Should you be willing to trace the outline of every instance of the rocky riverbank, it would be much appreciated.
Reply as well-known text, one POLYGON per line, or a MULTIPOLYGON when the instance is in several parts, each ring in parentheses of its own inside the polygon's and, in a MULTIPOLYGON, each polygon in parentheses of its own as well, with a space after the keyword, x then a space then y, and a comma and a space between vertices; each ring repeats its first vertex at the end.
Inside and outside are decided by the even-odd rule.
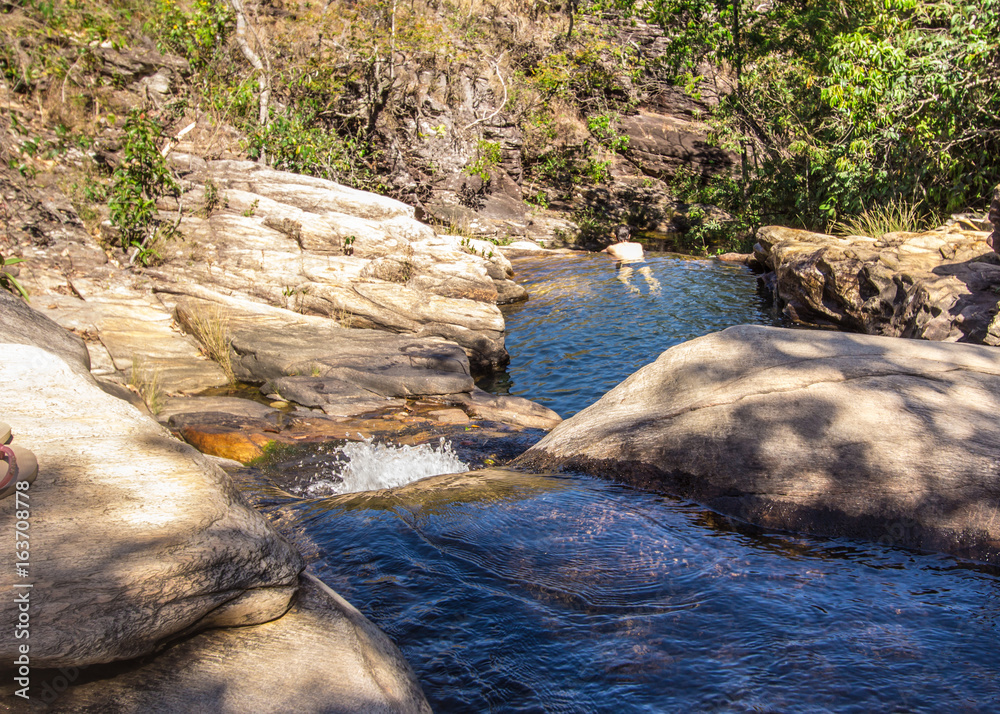
POLYGON ((28 636, 3 638, 4 681, 0 706, 9 711, 276 711, 430 711, 415 678, 393 644, 354 609, 306 572, 300 554, 258 513, 247 505, 216 461, 200 454, 128 403, 105 392, 88 371, 89 361, 84 345, 14 298, 1 296, 4 320, 0 359, 0 411, 11 426, 18 444, 36 453, 40 474, 16 507, 10 498, 0 519, 11 533, 17 520, 30 554, 18 571, 8 567, 0 577, 0 589, 12 603, 16 595, 28 604, 20 621, 28 636), (21 656, 25 671, 6 670, 21 656))
POLYGON ((960 221, 934 230, 917 233, 890 233, 875 238, 864 236, 841 237, 773 226, 758 230, 753 261, 765 271, 761 282, 772 295, 778 310, 795 323, 872 334, 942 341, 1000 344, 1000 324, 997 319, 1000 284, 1000 259, 991 247, 989 224, 960 221))
MULTIPOLYGON (((32 608, 32 706, 62 711, 165 710, 428 711, 418 684, 394 645, 344 601, 307 574, 299 553, 242 499, 221 467, 260 458, 272 445, 389 435, 411 444, 432 441, 449 429, 473 429, 481 441, 558 424, 555 413, 521 398, 491 396, 475 387, 474 376, 505 364, 503 318, 496 304, 528 297, 512 280, 510 264, 493 244, 434 233, 403 204, 327 182, 232 162, 208 163, 177 155, 187 165, 185 202, 214 185, 221 204, 199 214, 162 206, 183 216, 156 269, 129 268, 77 230, 53 235, 44 246, 26 247, 27 264, 17 277, 31 291, 31 306, 0 290, 1 412, 22 445, 37 454, 41 473, 31 488, 32 608), (63 681, 57 703, 41 698, 41 686, 63 681)), ((8 686, 2 704, 18 712, 24 703, 8 686)), ((8 571, 0 587, 12 599, 18 580, 8 571)), ((17 642, 8 639, 4 661, 14 662, 17 642)), ((13 510, 1 516, 13 529, 13 510)))
POLYGON ((673 347, 586 409, 563 423, 513 463, 527 469, 571 468, 692 499, 719 512, 760 526, 822 535, 856 537, 953 554, 1000 565, 1000 432, 994 416, 1000 407, 1000 355, 994 347, 741 325, 673 347))

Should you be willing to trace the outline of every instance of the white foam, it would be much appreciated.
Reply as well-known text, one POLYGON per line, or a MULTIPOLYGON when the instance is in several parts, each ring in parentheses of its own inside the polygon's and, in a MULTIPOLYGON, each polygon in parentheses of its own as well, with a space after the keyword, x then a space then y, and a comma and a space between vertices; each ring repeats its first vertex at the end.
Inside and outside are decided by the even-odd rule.
POLYGON ((371 439, 347 444, 337 449, 338 453, 346 458, 346 463, 335 463, 334 468, 341 480, 323 479, 312 483, 305 490, 307 496, 319 496, 350 493, 398 487, 430 476, 469 471, 469 465, 459 459, 448 442, 442 437, 437 448, 431 445, 405 446, 374 444, 371 439))

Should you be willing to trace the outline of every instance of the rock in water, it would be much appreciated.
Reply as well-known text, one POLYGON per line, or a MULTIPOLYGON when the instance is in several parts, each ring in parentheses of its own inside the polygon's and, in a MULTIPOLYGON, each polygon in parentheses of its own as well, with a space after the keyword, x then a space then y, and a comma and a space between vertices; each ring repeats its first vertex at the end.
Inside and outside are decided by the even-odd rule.
POLYGON ((997 309, 997 292, 1000 288, 1000 262, 987 243, 988 233, 951 226, 920 233, 893 232, 874 238, 863 236, 839 237, 770 225, 759 230, 753 258, 769 272, 762 280, 774 294, 777 306, 789 319, 802 324, 830 326, 853 331, 897 337, 914 337, 937 341, 990 342, 989 324, 997 309))
POLYGON ((763 526, 833 536, 862 537, 1000 563, 1000 366, 1000 352, 991 347, 741 325, 676 346, 626 380, 593 405, 560 425, 514 464, 534 468, 568 467, 696 500, 716 510, 763 526))
MULTIPOLYGON (((40 472, 19 509, 10 498, 0 512, 0 528, 13 534, 16 520, 28 523, 30 558, 22 576, 11 564, 0 573, 0 592, 9 603, 30 583, 30 653, 32 668, 82 666, 132 658, 155 652, 172 639, 211 627, 258 624, 280 617, 290 605, 304 563, 296 551, 260 514, 247 506, 223 471, 125 402, 103 392, 89 376, 81 375, 56 355, 33 346, 0 344, 0 414, 12 427, 17 443, 36 453, 40 472)), ((0 646, 2 661, 12 664, 22 640, 4 636, 0 646)))

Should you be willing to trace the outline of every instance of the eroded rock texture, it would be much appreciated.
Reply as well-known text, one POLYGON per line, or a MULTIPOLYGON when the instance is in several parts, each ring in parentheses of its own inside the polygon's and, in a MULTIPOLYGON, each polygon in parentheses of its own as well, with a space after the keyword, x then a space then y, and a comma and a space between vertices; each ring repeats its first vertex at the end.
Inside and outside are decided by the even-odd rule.
POLYGON ((760 229, 754 258, 770 272, 763 280, 772 291, 779 309, 795 322, 873 334, 934 340, 1000 344, 1000 333, 995 323, 1000 285, 1000 262, 989 246, 986 232, 947 227, 922 233, 890 233, 878 239, 861 236, 838 237, 773 226, 760 229))

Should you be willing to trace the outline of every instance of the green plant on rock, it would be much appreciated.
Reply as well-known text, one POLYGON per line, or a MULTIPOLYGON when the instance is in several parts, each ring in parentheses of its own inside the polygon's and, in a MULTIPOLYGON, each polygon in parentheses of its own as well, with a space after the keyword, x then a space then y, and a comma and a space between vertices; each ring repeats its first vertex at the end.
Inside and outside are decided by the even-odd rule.
POLYGON ((613 152, 620 153, 628 148, 629 140, 628 136, 620 134, 617 129, 618 115, 613 113, 602 113, 587 117, 587 127, 591 134, 604 146, 613 152))
POLYGON ((500 143, 480 139, 477 144, 477 158, 462 170, 466 175, 479 177, 485 186, 491 181, 492 172, 499 166, 502 160, 502 147, 500 143))
POLYGON ((218 207, 224 203, 224 199, 220 193, 218 187, 213 180, 210 178, 205 181, 204 188, 204 214, 206 218, 211 216, 218 207))
POLYGON ((24 262, 24 258, 14 257, 6 257, 0 254, 0 287, 13 293, 18 294, 24 299, 28 300, 28 295, 26 291, 13 274, 6 269, 9 267, 24 262))
POLYGON ((162 125, 146 111, 133 110, 124 124, 124 131, 121 162, 113 174, 109 201, 110 221, 118 229, 120 247, 126 250, 136 248, 131 260, 144 264, 157 255, 151 244, 169 233, 158 221, 156 203, 163 195, 179 195, 179 188, 157 146, 157 141, 162 135, 162 125))

